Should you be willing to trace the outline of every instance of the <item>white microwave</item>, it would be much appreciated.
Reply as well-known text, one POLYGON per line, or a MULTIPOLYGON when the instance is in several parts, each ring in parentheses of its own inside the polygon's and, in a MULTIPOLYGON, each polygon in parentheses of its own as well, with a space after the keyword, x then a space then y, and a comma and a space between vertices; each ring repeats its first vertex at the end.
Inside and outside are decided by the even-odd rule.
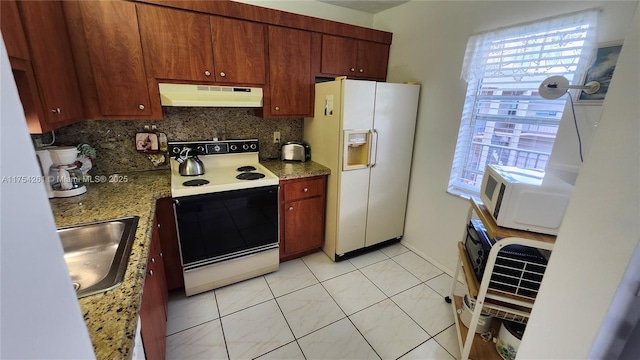
POLYGON ((539 170, 527 169, 496 165, 488 165, 485 170, 481 187, 481 199, 499 226, 553 235, 557 235, 560 226, 572 192, 573 186, 556 177, 539 170))

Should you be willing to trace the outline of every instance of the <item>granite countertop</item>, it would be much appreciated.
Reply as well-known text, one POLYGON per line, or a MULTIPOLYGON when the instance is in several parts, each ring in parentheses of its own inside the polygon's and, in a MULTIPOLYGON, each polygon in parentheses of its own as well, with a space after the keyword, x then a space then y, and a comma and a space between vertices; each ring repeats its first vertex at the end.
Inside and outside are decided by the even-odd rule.
POLYGON ((93 177, 98 182, 88 184, 86 194, 69 198, 57 198, 50 201, 57 227, 130 216, 139 216, 139 221, 126 272, 122 284, 113 290, 79 299, 81 309, 94 349, 96 359, 130 359, 132 355, 142 291, 145 275, 155 209, 156 199, 170 196, 170 172, 166 170, 121 174, 104 179, 93 177))
POLYGON ((276 160, 264 160, 259 162, 275 174, 281 180, 288 180, 314 176, 327 175, 331 173, 330 169, 320 164, 313 161, 305 162, 296 162, 276 160))
MULTIPOLYGON (((50 204, 58 227, 131 216, 139 216, 139 221, 126 272, 122 284, 113 290, 79 299, 80 307, 92 341, 97 359, 131 359, 134 344, 137 322, 146 270, 151 234, 157 199, 171 196, 170 183, 170 169, 120 174, 109 176, 104 179, 93 177, 95 181, 87 185, 88 191, 84 194, 76 197, 51 199, 50 204)), ((268 160, 260 162, 282 180, 286 180, 330 174, 330 170, 323 165, 313 162, 285 162, 278 160, 268 160)))

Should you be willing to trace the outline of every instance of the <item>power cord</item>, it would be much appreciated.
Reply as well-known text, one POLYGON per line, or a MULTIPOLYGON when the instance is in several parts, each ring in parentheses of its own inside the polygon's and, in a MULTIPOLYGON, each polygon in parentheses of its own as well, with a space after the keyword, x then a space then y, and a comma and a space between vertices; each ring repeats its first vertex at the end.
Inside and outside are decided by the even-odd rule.
POLYGON ((568 93, 571 104, 572 111, 574 123, 576 131, 578 141, 579 149, 579 153, 581 162, 583 162, 583 156, 581 138, 579 131, 579 130, 575 113, 574 104, 572 96, 570 92, 566 92, 568 93))
POLYGON ((489 329, 488 331, 480 334, 481 337, 484 342, 489 342, 493 340, 495 333, 494 329, 489 329))
POLYGON ((55 130, 51 130, 52 138, 51 142, 46 144, 42 144, 42 146, 50 146, 54 144, 56 139, 55 134, 55 130))

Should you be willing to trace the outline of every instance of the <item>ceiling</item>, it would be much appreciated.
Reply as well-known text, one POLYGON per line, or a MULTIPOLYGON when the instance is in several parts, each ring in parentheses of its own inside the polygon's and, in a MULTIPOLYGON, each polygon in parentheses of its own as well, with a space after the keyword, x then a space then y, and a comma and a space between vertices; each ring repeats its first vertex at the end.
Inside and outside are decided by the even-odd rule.
POLYGON ((340 0, 317 0, 317 1, 343 7, 362 11, 373 14, 395 7, 404 3, 408 2, 408 0, 340 0))

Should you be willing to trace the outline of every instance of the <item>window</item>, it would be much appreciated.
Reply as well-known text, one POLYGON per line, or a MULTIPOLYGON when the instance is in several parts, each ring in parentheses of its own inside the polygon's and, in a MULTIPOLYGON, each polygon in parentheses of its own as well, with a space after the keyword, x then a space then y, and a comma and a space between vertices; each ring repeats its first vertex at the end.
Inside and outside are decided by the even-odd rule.
POLYGON ((562 75, 572 82, 581 80, 596 47, 596 35, 597 11, 591 10, 472 36, 468 41, 461 78, 468 82, 468 86, 448 189, 450 193, 468 196, 478 195, 486 164, 498 164, 525 168, 546 169, 567 98, 547 100, 539 96, 538 89, 541 82, 549 76, 562 75))

